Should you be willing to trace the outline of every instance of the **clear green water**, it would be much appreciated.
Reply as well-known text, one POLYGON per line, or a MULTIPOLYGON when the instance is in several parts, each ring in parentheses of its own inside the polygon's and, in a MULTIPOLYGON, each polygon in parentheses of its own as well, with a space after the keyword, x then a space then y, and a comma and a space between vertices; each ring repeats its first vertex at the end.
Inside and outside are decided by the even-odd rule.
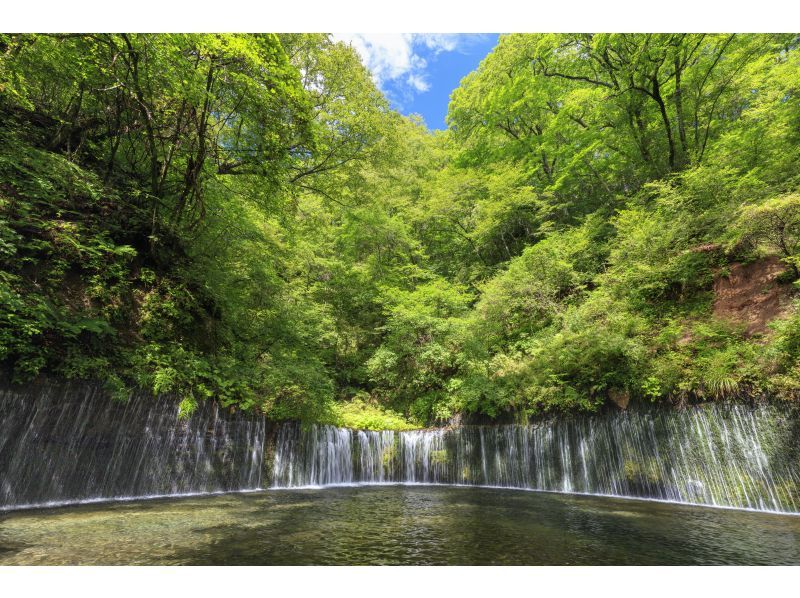
POLYGON ((469 564, 584 565, 607 564, 800 564, 800 517, 630 500, 476 488, 409 486, 383 486, 272 491, 199 497, 85 505, 0 514, 0 564, 206 564, 243 565, 469 564))

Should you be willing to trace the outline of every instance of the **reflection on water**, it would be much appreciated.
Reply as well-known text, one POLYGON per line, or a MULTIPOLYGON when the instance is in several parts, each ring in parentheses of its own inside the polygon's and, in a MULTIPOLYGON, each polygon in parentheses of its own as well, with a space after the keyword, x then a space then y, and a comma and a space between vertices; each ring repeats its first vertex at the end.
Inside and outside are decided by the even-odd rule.
POLYGON ((629 500, 474 488, 388 486, 297 490, 91 505, 0 514, 0 564, 282 564, 584 564, 800 564, 800 517, 714 509, 629 500))

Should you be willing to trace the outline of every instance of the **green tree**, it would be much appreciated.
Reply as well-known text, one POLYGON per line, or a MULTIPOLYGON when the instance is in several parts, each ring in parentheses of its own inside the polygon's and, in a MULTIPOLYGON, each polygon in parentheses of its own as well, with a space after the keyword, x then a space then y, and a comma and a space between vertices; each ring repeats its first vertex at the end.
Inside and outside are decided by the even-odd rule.
POLYGON ((800 194, 794 193, 770 199, 760 204, 743 207, 735 224, 735 229, 738 241, 755 245, 764 244, 770 249, 780 254, 785 262, 791 267, 795 278, 800 278, 800 254, 800 194))

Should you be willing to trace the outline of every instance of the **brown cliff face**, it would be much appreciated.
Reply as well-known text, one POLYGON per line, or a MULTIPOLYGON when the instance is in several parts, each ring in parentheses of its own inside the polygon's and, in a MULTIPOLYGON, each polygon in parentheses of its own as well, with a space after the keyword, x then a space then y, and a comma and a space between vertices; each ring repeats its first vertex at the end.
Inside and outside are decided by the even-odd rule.
POLYGON ((713 312, 715 317, 745 326, 745 335, 750 337, 768 332, 767 325, 787 310, 790 305, 790 298, 793 288, 788 284, 781 284, 777 278, 788 268, 777 256, 771 256, 748 264, 735 263, 731 265, 729 275, 716 278, 714 285, 714 307, 713 312))

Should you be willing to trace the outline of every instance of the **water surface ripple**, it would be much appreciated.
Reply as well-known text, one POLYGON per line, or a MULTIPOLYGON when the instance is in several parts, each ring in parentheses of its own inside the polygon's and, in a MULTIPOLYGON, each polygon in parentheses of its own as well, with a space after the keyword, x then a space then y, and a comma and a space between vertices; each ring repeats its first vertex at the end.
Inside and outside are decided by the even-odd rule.
POLYGON ((364 487, 290 490, 88 505, 0 514, 0 565, 27 564, 347 565, 406 564, 433 565, 602 565, 800 564, 800 517, 600 497, 559 495, 496 489, 424 486, 376 486, 364 487))

